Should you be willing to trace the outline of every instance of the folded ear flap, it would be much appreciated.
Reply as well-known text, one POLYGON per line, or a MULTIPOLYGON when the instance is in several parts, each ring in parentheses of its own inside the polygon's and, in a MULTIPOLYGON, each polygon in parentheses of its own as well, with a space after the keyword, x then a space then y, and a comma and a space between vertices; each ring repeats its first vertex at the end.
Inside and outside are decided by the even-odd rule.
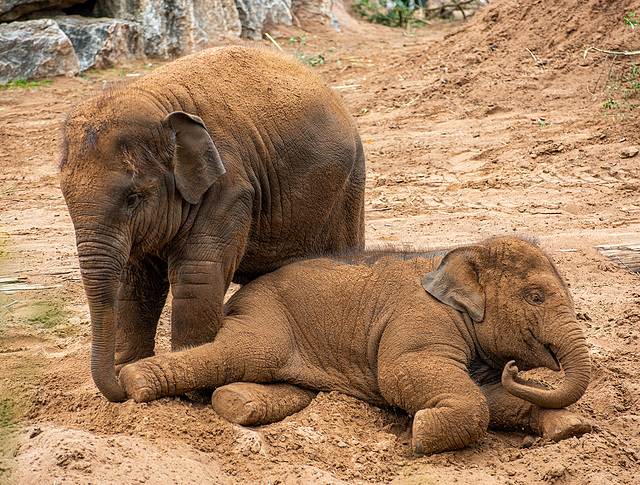
POLYGON ((219 154, 205 127, 203 120, 198 117, 178 111, 168 115, 166 119, 174 132, 175 140, 173 163, 173 169, 177 187, 184 199, 191 204, 195 204, 199 202, 202 196, 209 188, 225 171, 219 154))
POLYGON ((477 265, 478 255, 484 248, 476 246, 453 249, 446 255, 437 269, 424 276, 422 280, 422 286, 428 293, 440 301, 460 311, 467 312, 474 321, 479 322, 483 320, 485 309, 485 297, 484 290, 479 283, 477 265))

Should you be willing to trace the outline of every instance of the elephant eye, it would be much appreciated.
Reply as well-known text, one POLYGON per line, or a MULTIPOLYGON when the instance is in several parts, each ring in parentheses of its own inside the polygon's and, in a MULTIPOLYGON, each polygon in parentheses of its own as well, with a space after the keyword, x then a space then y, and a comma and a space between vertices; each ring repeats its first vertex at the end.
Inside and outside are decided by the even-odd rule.
POLYGON ((535 306, 539 306, 543 304, 544 302, 544 298, 540 292, 536 291, 532 291, 525 294, 525 300, 530 304, 535 306))
POLYGON ((126 207, 127 211, 131 212, 132 211, 138 206, 142 199, 141 195, 138 193, 131 193, 127 198, 126 203, 126 207))

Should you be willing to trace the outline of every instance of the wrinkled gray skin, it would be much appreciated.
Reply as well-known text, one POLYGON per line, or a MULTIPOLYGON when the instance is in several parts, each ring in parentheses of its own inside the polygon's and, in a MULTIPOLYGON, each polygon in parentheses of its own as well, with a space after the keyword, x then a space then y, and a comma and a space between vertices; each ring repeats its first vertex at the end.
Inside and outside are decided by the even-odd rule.
POLYGON ((153 355, 157 322, 170 288, 172 293, 172 346, 176 350, 212 341, 221 325, 223 298, 231 280, 241 284, 305 255, 364 246, 363 203, 365 176, 363 149, 353 121, 331 89, 319 77, 293 59, 266 49, 230 47, 203 51, 168 64, 132 84, 110 90, 73 108, 65 122, 61 169, 61 187, 74 224, 82 277, 90 308, 92 324, 91 371, 97 387, 110 401, 122 401, 127 397, 116 381, 116 367, 153 355))
POLYGON ((223 325, 214 342, 190 350, 157 356, 124 367, 119 378, 129 397, 141 402, 203 388, 219 388, 213 395, 213 407, 233 421, 246 424, 278 419, 305 406, 310 400, 293 387, 324 391, 337 390, 380 406, 396 406, 413 415, 413 450, 420 454, 460 448, 476 441, 488 429, 525 430, 556 440, 587 432, 590 424, 563 408, 577 401, 586 390, 591 372, 588 348, 576 318, 570 293, 549 257, 534 244, 517 238, 501 238, 432 255, 402 254, 383 256, 373 253, 354 254, 345 262, 327 258, 294 262, 243 287, 229 300, 223 325), (564 379, 555 390, 518 378, 516 363, 523 371, 539 367, 565 371, 564 379), (242 388, 241 382, 293 384, 270 393, 279 398, 270 404, 269 386, 242 388), (282 409, 273 409, 285 393, 298 403, 282 409))

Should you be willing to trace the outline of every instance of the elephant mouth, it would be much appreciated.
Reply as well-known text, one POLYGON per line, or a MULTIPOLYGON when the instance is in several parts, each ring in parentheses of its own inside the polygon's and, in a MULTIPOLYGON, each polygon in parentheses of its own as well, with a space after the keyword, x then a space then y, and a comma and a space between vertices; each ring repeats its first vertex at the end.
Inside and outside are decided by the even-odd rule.
POLYGON ((557 372, 561 369, 559 361, 554 350, 555 346, 548 344, 543 344, 535 338, 534 334, 530 332, 530 337, 528 342, 533 351, 535 367, 545 367, 557 372))
POLYGON ((553 349, 551 345, 544 345, 544 347, 547 352, 551 358, 553 362, 552 366, 548 364, 544 365, 552 370, 557 371, 561 370, 560 369, 560 363, 557 357, 556 353, 553 349))

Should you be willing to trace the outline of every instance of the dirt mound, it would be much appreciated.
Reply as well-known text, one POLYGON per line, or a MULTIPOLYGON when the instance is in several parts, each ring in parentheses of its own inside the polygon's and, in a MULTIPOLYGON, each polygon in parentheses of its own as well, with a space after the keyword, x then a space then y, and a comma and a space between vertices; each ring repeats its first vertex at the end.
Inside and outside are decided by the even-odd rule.
POLYGON ((602 49, 618 51, 636 49, 639 43, 634 30, 624 24, 623 17, 638 5, 631 0, 624 0, 613 2, 606 0, 559 0, 550 2, 545 0, 494 0, 473 17, 469 23, 448 37, 448 43, 454 43, 452 54, 477 54, 494 52, 499 56, 507 52, 529 50, 539 57, 559 57, 577 54, 582 55, 586 47, 594 46, 602 49))

